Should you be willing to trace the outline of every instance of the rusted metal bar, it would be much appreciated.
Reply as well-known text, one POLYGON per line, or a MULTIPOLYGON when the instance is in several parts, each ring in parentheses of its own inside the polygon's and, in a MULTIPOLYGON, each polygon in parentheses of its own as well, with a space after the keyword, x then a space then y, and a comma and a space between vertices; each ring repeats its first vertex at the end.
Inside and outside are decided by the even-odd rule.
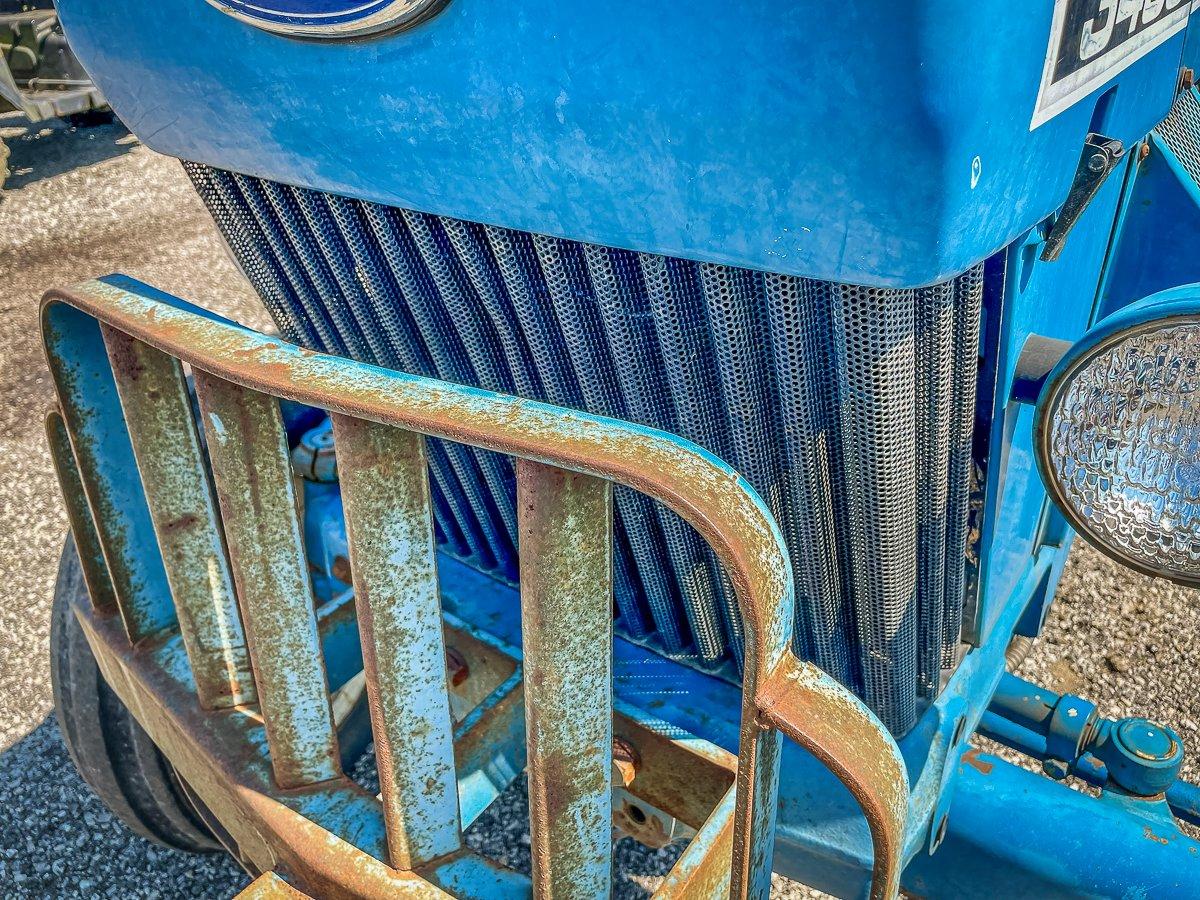
POLYGON ((178 360, 104 324, 103 335, 170 587, 201 705, 211 710, 256 701, 245 638, 217 512, 182 367, 178 360))
MULTIPOLYGON (((308 351, 202 314, 124 278, 83 284, 71 292, 51 292, 43 302, 44 321, 65 301, 172 355, 240 385, 361 418, 512 455, 622 484, 664 503, 695 527, 717 554, 732 580, 746 631, 742 725, 730 890, 732 897, 765 896, 769 881, 779 742, 777 724, 799 739, 837 740, 816 723, 824 716, 851 718, 874 737, 860 745, 868 757, 846 783, 866 810, 899 808, 893 798, 908 791, 895 743, 878 721, 842 687, 814 667, 794 661, 788 651, 793 613, 793 587, 786 547, 769 511, 750 485, 716 457, 677 436, 615 420, 364 365, 308 351), (791 681, 798 721, 789 717, 759 718, 760 692, 783 662, 805 676, 791 681)), ((881 897, 895 881, 900 851, 895 835, 879 816, 867 816, 876 844, 885 847, 873 888, 881 897)))
POLYGON ((908 796, 907 774, 901 757, 863 715, 864 705, 849 693, 829 691, 812 669, 788 655, 766 681, 758 697, 762 717, 814 755, 842 781, 861 804, 872 834, 874 851, 871 897, 880 900, 893 897, 898 893, 908 796))
POLYGON ((309 896, 299 891, 286 882, 273 872, 269 872, 260 876, 235 896, 234 900, 305 900, 309 896))
POLYGON ((45 309, 42 324, 45 350, 76 465, 124 627, 131 644, 169 629, 177 623, 175 610, 141 482, 135 467, 130 465, 132 449, 98 322, 83 311, 62 304, 45 309))
POLYGON ((46 416, 45 427, 57 478, 63 498, 70 528, 78 553, 85 582, 91 602, 96 609, 106 613, 116 613, 117 603, 94 522, 88 508, 84 489, 61 413, 54 409, 46 416))
POLYGON ((287 442, 277 400, 194 368, 194 382, 200 408, 253 667, 254 678, 269 741, 275 778, 282 788, 299 787, 335 777, 340 771, 337 741, 321 651, 313 597, 298 518, 287 442))
POLYGON ((736 780, 737 756, 691 737, 682 743, 673 736, 679 732, 666 723, 648 718, 646 714, 619 702, 614 720, 614 739, 625 744, 634 752, 633 778, 624 786, 628 792, 656 808, 665 811, 698 831, 723 799, 736 780))
POLYGON ((455 730, 455 751, 461 819, 464 827, 469 827, 502 792, 519 776, 526 765, 524 694, 522 670, 517 669, 512 676, 496 688, 494 692, 466 716, 455 730))
POLYGON ((195 705, 183 647, 177 635, 149 646, 144 653, 130 653, 120 624, 85 609, 78 616, 105 680, 109 684, 207 807, 220 813, 220 820, 244 860, 254 869, 284 871, 297 889, 317 898, 445 898, 449 895, 430 882, 431 874, 399 871, 387 865, 382 812, 376 798, 343 776, 301 789, 283 790, 275 783, 269 760, 263 755, 263 727, 254 711, 238 707, 215 715, 195 705))
POLYGON ((745 683, 743 689, 742 719, 739 750, 737 800, 734 819, 733 854, 730 871, 730 898, 768 898, 770 890, 770 879, 776 816, 781 741, 778 732, 758 721, 756 705, 745 683))
POLYGON ((409 870, 460 848, 460 827, 445 649, 438 583, 424 436, 336 414, 333 421, 359 625, 391 866, 409 870))
POLYGON ((540 898, 596 898, 609 896, 612 859, 611 819, 612 677, 612 486, 607 481, 522 459, 517 462, 517 495, 531 843, 534 896, 540 898))
POLYGON ((727 897, 730 880, 730 861, 733 855, 735 794, 736 790, 731 788, 711 814, 653 896, 655 900, 723 900, 727 897))

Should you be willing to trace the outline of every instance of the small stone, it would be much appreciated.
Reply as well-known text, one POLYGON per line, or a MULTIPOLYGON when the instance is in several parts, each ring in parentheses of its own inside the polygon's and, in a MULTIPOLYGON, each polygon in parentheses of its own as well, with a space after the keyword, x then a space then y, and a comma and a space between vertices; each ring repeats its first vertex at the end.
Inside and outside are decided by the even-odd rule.
POLYGON ((1132 667, 1132 663, 1129 658, 1118 653, 1111 653, 1105 656, 1105 661, 1110 670, 1117 673, 1125 674, 1131 671, 1132 667))

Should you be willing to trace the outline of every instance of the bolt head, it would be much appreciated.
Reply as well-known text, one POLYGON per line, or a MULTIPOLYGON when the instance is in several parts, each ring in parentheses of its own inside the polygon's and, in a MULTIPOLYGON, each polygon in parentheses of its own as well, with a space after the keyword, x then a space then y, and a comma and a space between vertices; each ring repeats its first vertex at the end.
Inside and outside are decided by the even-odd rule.
POLYGON ((1144 719, 1135 718, 1122 721, 1117 727, 1117 737, 1121 744, 1136 757, 1151 762, 1164 762, 1172 759, 1178 752, 1178 743, 1170 730, 1144 719))
POLYGON ((1087 165, 1088 170, 1094 173, 1098 173, 1104 170, 1108 165, 1108 158, 1103 152, 1095 152, 1089 159, 1087 165))

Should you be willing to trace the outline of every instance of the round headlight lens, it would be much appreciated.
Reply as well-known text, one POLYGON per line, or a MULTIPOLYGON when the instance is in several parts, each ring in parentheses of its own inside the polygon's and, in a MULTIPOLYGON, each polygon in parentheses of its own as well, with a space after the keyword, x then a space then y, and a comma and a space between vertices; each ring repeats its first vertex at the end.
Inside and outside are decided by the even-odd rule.
POLYGON ((1135 313, 1121 315, 1116 326, 1099 327, 1076 346, 1050 376, 1039 402, 1039 464, 1048 489, 1074 527, 1104 551, 1140 571, 1200 586, 1200 315, 1189 313, 1139 321, 1135 313))

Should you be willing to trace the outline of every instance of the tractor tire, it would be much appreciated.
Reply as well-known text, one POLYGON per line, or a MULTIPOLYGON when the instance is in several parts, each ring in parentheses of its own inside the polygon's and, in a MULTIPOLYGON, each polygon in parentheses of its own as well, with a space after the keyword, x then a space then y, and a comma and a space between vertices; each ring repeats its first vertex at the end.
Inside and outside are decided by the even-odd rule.
POLYGON ((50 638, 52 683, 55 712, 64 741, 78 772, 108 809, 133 832, 156 843, 187 852, 206 853, 224 849, 204 821, 205 815, 194 806, 177 772, 104 680, 71 604, 89 602, 75 543, 69 536, 61 557, 53 601, 50 638))
MULTIPOLYGON (((55 711, 64 742, 79 773, 109 810, 136 834, 166 846, 189 852, 204 853, 225 849, 242 862, 232 839, 168 761, 103 678, 81 627, 71 608, 73 603, 90 603, 74 540, 68 536, 62 553, 53 601, 50 638, 52 683, 55 711)), ((372 737, 367 695, 364 689, 337 722, 343 767, 349 772, 366 751, 372 737)))

